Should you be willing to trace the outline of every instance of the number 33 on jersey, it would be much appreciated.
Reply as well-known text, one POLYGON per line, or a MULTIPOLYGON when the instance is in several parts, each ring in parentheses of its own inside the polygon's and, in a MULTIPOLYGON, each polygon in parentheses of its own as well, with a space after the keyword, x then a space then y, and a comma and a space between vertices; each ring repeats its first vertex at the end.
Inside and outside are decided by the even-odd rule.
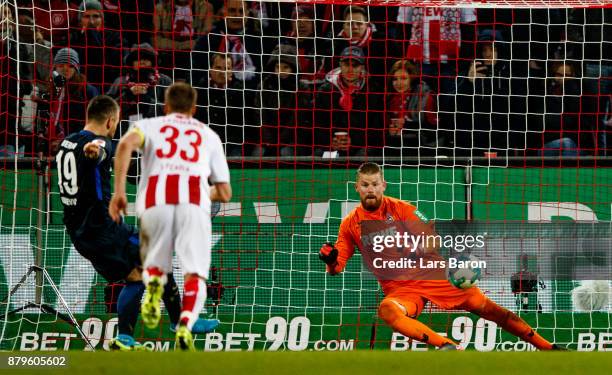
POLYGON ((139 195, 137 201, 137 210, 139 214, 148 208, 158 205, 188 203, 198 205, 209 211, 210 207, 208 175, 212 183, 229 181, 229 170, 224 156, 222 144, 217 134, 204 124, 193 118, 174 113, 167 116, 142 120, 134 124, 131 131, 138 133, 142 138, 141 148, 143 152, 142 161, 142 177, 139 188, 139 195))

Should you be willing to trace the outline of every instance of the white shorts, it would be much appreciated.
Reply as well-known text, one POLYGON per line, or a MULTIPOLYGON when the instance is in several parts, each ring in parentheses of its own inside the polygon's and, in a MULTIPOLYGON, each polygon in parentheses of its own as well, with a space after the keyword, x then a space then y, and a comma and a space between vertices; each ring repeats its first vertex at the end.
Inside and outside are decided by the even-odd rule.
POLYGON ((200 207, 190 204, 181 204, 177 205, 164 205, 156 206, 146 209, 140 217, 140 250, 144 269, 151 267, 157 267, 165 273, 172 272, 172 261, 173 251, 176 252, 183 274, 194 273, 207 279, 211 261, 212 227, 210 216, 200 207))

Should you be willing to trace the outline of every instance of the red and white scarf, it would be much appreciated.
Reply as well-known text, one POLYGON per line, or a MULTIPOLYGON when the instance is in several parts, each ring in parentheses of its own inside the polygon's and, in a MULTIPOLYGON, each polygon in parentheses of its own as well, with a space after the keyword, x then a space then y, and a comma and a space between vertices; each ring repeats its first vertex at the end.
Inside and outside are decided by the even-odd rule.
POLYGON ((347 85, 341 77, 340 68, 336 68, 327 74, 326 79, 334 85, 339 91, 341 96, 339 100, 339 104, 342 109, 346 111, 351 111, 353 106, 353 94, 361 90, 365 84, 365 79, 362 77, 357 85, 347 85))
POLYGON ((256 68, 243 43, 243 35, 233 35, 225 34, 223 40, 218 48, 218 52, 225 53, 231 53, 234 61, 233 70, 235 77, 241 80, 247 80, 253 78, 256 68))
POLYGON ((193 18, 192 9, 191 5, 180 6, 178 4, 175 8, 173 31, 176 36, 187 37, 193 37, 193 18))

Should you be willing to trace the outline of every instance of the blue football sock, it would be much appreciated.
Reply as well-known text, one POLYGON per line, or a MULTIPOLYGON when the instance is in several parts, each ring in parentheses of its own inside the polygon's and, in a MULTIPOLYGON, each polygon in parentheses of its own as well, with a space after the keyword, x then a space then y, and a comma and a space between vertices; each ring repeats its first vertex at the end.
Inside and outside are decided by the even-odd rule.
POLYGON ((141 299, 145 289, 144 284, 139 281, 137 282, 128 282, 119 294, 117 303, 118 319, 118 326, 119 334, 126 334, 133 337, 134 328, 138 317, 141 299))

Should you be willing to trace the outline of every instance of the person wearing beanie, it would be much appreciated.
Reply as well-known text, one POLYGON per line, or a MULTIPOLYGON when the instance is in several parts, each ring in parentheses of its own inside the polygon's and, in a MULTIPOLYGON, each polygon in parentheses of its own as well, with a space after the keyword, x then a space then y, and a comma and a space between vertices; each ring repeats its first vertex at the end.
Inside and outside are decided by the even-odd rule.
POLYGON ((103 10, 102 6, 100 2, 96 0, 86 0, 81 3, 79 7, 78 18, 83 29, 87 28, 92 29, 100 30, 103 26, 103 10))
POLYGON ((145 42, 146 43, 136 44, 132 45, 128 53, 124 59, 124 65, 130 67, 131 67, 136 60, 141 62, 146 61, 151 64, 149 65, 155 66, 158 53, 150 44, 145 42))
POLYGON ((49 102, 50 110, 50 122, 48 132, 51 148, 50 150, 53 154, 59 142, 63 137, 80 130, 85 126, 85 111, 88 101, 99 94, 98 90, 93 86, 87 83, 87 79, 85 75, 81 73, 81 69, 80 60, 78 54, 74 49, 68 48, 62 48, 56 52, 53 60, 54 68, 53 74, 50 77, 50 98, 49 102))
MULTIPOLYGON (((127 120, 133 116, 148 118, 163 114, 163 104, 164 90, 172 84, 172 79, 166 75, 159 72, 157 68, 157 52, 149 43, 133 44, 123 62, 125 68, 125 72, 122 76, 117 78, 106 94, 117 100, 121 106, 121 113, 123 118, 127 120)), ((120 132, 127 130, 120 127, 118 130, 120 134, 124 134, 120 132)))
POLYGON ((56 70, 67 80, 71 79, 75 73, 80 73, 80 62, 78 54, 74 49, 70 48, 61 48, 56 54, 54 61, 54 65, 56 66, 56 70))
MULTIPOLYGON (((159 72, 156 65, 157 53, 153 47, 148 43, 142 43, 140 44, 134 44, 124 59, 124 63, 125 73, 114 81, 107 94, 117 100, 120 104, 123 119, 129 119, 133 116, 138 116, 144 118, 149 118, 163 113, 163 104, 164 90, 172 84, 172 79, 168 76, 159 72)), ((124 134, 127 129, 120 126, 118 129, 119 135, 124 134)))
POLYGON ((267 63, 267 72, 274 72, 280 62, 285 65, 294 73, 297 73, 297 68, 298 64, 297 57, 297 51, 295 47, 291 45, 279 44, 274 49, 271 53, 267 63))
POLYGON ((80 3, 78 11, 79 25, 71 29, 69 46, 77 51, 81 66, 80 71, 85 74, 89 82, 97 87, 99 91, 103 92, 107 91, 112 83, 120 74, 120 68, 122 61, 122 39, 118 32, 105 27, 103 7, 98 0, 86 0, 80 3))

